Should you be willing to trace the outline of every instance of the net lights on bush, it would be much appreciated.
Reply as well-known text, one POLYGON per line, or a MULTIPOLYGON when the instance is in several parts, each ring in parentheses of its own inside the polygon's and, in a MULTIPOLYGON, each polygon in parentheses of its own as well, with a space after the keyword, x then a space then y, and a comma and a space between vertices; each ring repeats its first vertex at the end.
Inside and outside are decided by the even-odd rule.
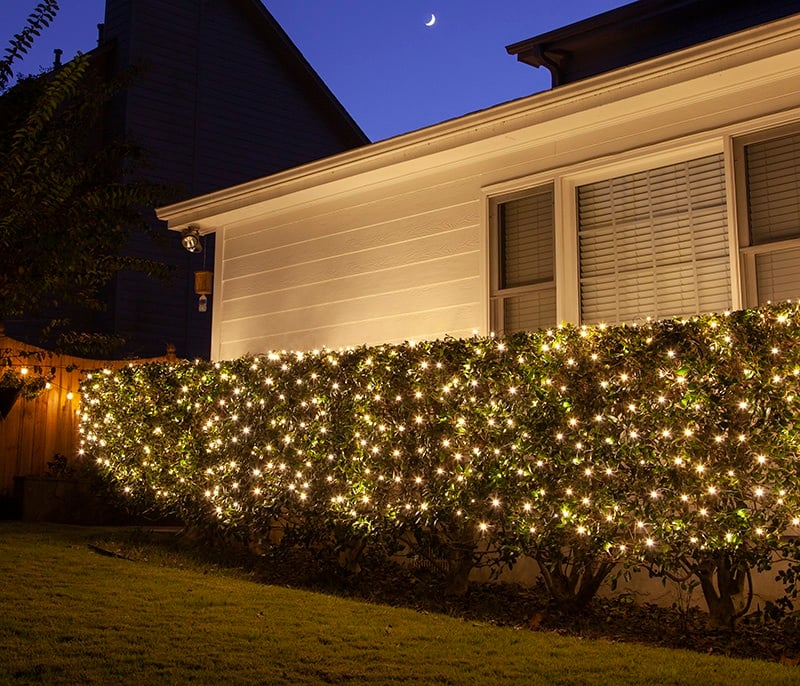
POLYGON ((360 532, 394 530, 403 525, 437 528, 458 520, 486 541, 527 551, 579 542, 611 557, 681 555, 716 549, 741 550, 776 540, 800 521, 800 495, 797 484, 797 399, 800 375, 799 310, 794 304, 627 326, 561 326, 548 331, 368 347, 337 351, 282 352, 215 363, 159 363, 94 374, 83 383, 81 417, 82 451, 94 458, 105 476, 140 507, 158 506, 230 531, 268 531, 276 524, 319 518, 360 532))

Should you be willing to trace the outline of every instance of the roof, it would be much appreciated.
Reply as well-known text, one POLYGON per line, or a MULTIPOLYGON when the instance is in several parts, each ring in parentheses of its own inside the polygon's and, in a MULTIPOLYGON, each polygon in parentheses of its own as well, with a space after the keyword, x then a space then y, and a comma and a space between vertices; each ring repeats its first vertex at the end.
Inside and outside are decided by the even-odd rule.
POLYGON ((540 35, 507 46, 506 50, 520 61, 535 67, 545 66, 551 73, 553 87, 579 80, 730 34, 800 12, 800 0, 686 0, 641 0, 540 35))
POLYGON ((253 26, 264 32, 265 36, 281 57, 286 65, 309 95, 315 101, 340 124, 341 132, 353 147, 364 145, 370 143, 369 139, 308 62, 283 29, 260 0, 235 0, 245 15, 253 19, 253 26))
MULTIPOLYGON (((692 96, 705 103, 715 92, 733 88, 738 92, 746 85, 742 80, 744 74, 750 82, 788 54, 800 50, 800 13, 779 21, 754 27, 748 31, 721 37, 715 41, 638 63, 558 88, 540 92, 353 150, 346 151, 262 178, 157 209, 158 218, 168 221, 170 230, 181 230, 190 224, 197 226, 201 233, 212 233, 225 225, 258 216, 268 204, 272 210, 312 198, 333 197, 357 185, 379 184, 392 179, 406 178, 422 169, 442 169, 471 160, 498 155, 506 149, 518 150, 522 139, 529 135, 549 136, 544 131, 559 130, 570 117, 588 117, 587 131, 594 131, 597 122, 589 112, 601 106, 617 107, 620 101, 655 88, 670 89, 671 97, 682 103, 688 98, 687 83, 695 83, 692 96), (724 69, 735 85, 719 76, 724 69)), ((652 113, 675 106, 675 100, 665 99, 652 108, 652 113)), ((791 64, 786 67, 786 74, 794 74, 791 64)))

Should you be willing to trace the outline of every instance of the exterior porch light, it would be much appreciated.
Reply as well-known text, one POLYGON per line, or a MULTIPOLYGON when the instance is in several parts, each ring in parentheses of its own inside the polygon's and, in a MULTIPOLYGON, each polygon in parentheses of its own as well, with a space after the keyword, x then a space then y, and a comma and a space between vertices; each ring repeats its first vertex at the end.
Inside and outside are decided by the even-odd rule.
POLYGON ((200 238, 200 234, 198 228, 190 225, 190 226, 183 230, 181 234, 181 242, 183 247, 190 253, 200 253, 203 249, 200 238))

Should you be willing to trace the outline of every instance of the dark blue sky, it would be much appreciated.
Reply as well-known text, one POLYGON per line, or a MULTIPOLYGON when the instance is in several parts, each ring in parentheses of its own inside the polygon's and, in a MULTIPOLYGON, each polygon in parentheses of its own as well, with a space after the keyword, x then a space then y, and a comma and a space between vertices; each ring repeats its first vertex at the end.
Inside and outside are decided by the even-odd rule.
MULTIPOLYGON (((326 83, 370 138, 377 141, 549 88, 549 73, 520 63, 506 53, 504 46, 628 3, 624 0, 561 0, 552 3, 527 0, 272 0, 263 2, 326 83), (432 27, 425 27, 433 13, 438 19, 432 27)), ((66 60, 79 50, 85 52, 96 46, 97 24, 103 21, 104 0, 60 0, 61 9, 53 25, 39 38, 28 58, 16 67, 24 73, 34 73, 53 62, 53 48, 62 48, 66 60)), ((37 0, 0 0, 0 50, 20 27, 37 0)))

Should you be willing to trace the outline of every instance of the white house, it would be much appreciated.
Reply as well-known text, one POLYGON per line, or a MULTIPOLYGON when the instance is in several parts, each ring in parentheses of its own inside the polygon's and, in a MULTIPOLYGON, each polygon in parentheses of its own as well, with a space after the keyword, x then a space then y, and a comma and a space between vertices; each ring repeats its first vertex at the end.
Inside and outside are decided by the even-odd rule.
MULTIPOLYGON (((161 209, 158 215, 177 231, 194 224, 203 233, 216 233, 212 358, 220 359, 277 349, 309 349, 516 330, 571 322, 619 322, 738 308, 800 294, 800 13, 797 6, 785 16, 745 27, 726 25, 733 32, 632 62, 629 55, 593 74, 558 79, 556 88, 161 209)), ((522 59, 557 70, 571 55, 557 48, 583 34, 619 42, 619 29, 647 10, 671 4, 677 13, 709 2, 646 0, 508 48, 522 59)))

